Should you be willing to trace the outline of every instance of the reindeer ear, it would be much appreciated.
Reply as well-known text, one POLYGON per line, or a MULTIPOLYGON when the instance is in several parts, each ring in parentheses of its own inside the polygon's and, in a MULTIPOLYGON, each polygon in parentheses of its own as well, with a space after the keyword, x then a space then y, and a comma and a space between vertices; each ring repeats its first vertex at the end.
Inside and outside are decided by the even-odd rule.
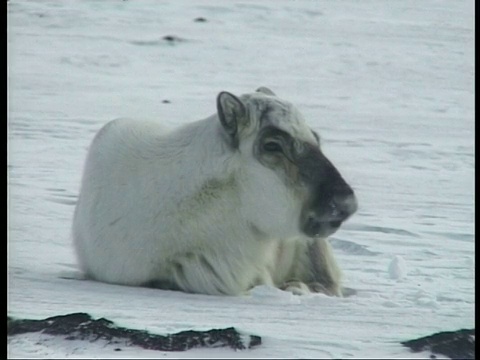
POLYGON ((234 95, 228 92, 220 92, 217 97, 217 110, 219 119, 223 127, 232 140, 233 147, 238 147, 238 128, 240 123, 245 121, 246 113, 245 107, 242 101, 234 95))
POLYGON ((264 86, 260 87, 256 90, 256 92, 260 92, 265 94, 267 95, 276 96, 276 95, 273 91, 266 87, 262 87, 264 86))

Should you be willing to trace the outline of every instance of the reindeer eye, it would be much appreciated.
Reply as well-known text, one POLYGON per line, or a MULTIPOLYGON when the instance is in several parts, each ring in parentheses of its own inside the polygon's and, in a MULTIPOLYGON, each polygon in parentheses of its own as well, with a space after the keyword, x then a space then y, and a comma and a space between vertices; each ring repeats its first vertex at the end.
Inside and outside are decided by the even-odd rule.
POLYGON ((268 152, 281 152, 282 150, 282 148, 280 144, 276 142, 270 141, 271 142, 267 142, 263 145, 263 149, 268 152))

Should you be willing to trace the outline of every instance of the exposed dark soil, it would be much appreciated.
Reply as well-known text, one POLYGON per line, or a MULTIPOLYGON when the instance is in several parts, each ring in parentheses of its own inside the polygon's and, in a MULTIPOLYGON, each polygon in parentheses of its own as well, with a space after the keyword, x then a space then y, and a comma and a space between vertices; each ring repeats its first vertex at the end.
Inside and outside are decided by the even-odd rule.
MULTIPOLYGON (((417 339, 402 342, 402 345, 409 347, 413 352, 429 351, 435 354, 439 354, 450 357, 452 359, 475 359, 475 329, 462 329, 455 331, 441 332, 428 336, 417 339)), ((433 354, 430 358, 436 358, 433 354)))
POLYGON ((102 318, 95 320, 87 313, 73 313, 65 315, 56 316, 40 320, 14 319, 7 316, 7 332, 8 336, 32 332, 41 332, 52 335, 61 335, 70 340, 86 340, 90 341, 105 340, 111 343, 139 346, 145 349, 167 351, 183 351, 200 347, 229 347, 236 350, 251 348, 261 344, 261 337, 252 335, 242 336, 234 327, 204 331, 196 331, 190 330, 168 335, 159 335, 150 333, 146 331, 137 330, 120 327, 108 319, 102 318))

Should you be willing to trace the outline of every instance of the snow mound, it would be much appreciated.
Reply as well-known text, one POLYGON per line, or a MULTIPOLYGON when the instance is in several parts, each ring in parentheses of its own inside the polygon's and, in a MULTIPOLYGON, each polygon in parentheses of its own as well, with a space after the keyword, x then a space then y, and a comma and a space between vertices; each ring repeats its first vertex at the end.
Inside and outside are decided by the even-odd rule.
POLYGON ((407 272, 407 268, 405 260, 400 256, 399 255, 395 255, 391 261, 388 268, 389 277, 392 279, 398 280, 402 279, 406 276, 407 272))

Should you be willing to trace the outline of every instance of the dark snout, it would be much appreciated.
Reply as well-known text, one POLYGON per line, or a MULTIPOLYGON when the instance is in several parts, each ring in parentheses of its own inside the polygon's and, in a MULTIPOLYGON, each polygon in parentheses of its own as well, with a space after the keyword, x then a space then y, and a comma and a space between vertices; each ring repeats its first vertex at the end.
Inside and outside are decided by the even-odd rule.
POLYGON ((313 237, 317 236, 326 237, 334 233, 342 224, 346 220, 357 211, 357 201, 353 191, 350 188, 350 194, 346 195, 334 195, 329 201, 317 203, 316 206, 312 206, 306 213, 304 217, 303 232, 308 236, 313 237))
POLYGON ((308 163, 302 164, 310 167, 303 170, 304 180, 309 182, 311 191, 311 195, 303 211, 301 222, 301 229, 308 237, 326 237, 334 233, 342 224, 347 219, 356 212, 358 206, 356 197, 353 190, 342 177, 338 171, 323 154, 316 151, 310 155, 312 157, 308 163))

